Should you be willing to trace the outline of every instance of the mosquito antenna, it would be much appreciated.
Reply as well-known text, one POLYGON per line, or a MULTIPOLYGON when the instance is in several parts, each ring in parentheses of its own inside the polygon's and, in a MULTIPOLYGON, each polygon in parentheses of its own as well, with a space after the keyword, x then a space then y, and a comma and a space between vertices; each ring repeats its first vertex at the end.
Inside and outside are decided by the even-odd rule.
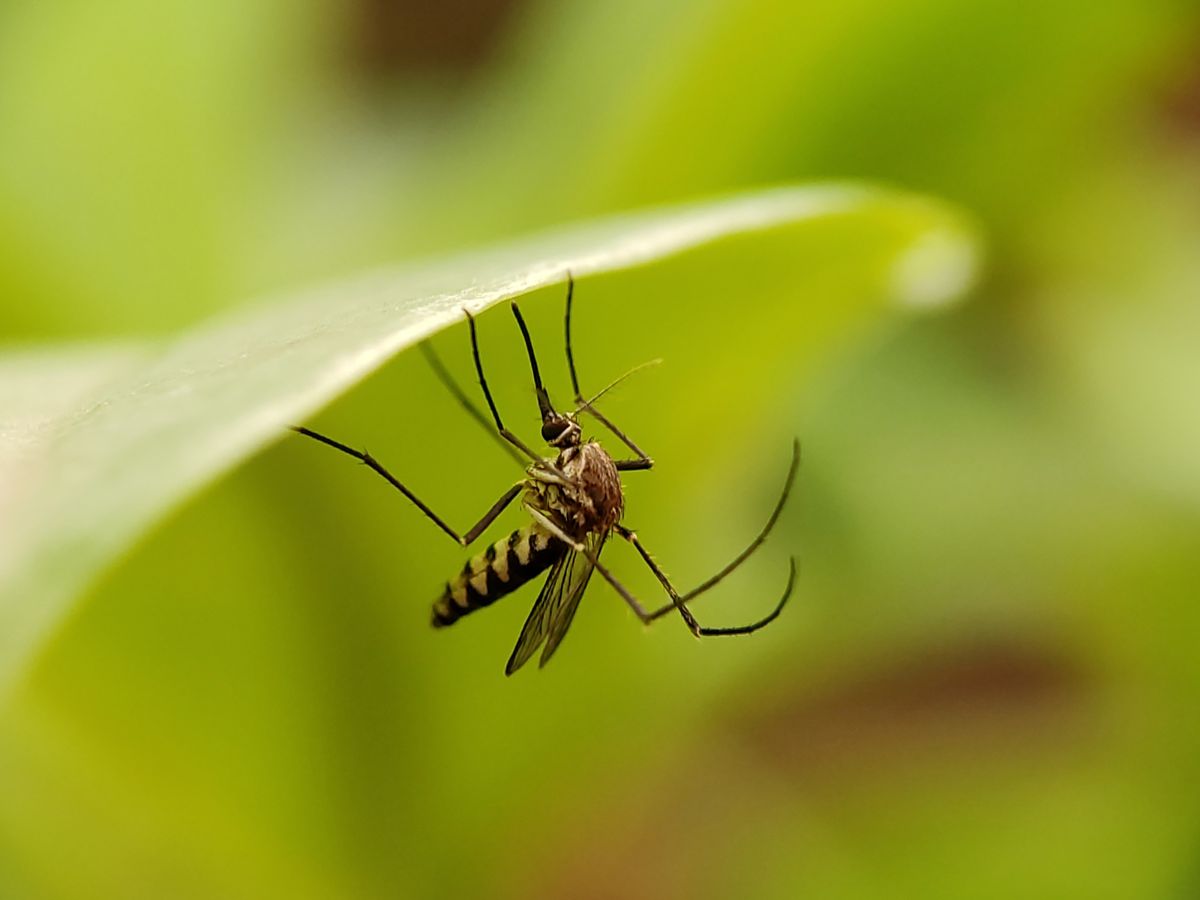
POLYGON ((642 363, 629 370, 617 378, 601 390, 591 398, 579 404, 581 409, 588 409, 608 392, 616 387, 633 375, 648 368, 662 364, 663 360, 659 357, 642 363))

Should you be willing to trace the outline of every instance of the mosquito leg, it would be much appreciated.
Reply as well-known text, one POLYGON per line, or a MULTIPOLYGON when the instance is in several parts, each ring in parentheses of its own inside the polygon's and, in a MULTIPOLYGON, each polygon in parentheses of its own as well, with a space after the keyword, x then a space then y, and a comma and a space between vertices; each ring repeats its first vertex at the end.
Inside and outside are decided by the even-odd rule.
POLYGON ((482 412, 469 398, 444 365, 430 342, 426 340, 421 342, 420 349, 434 373, 469 416, 515 460, 524 467, 527 461, 518 450, 495 430, 482 412))
POLYGON ((613 461, 617 471, 634 471, 647 470, 651 469, 654 463, 653 459, 629 459, 613 461))
POLYGON ((759 630, 777 618, 790 596, 793 589, 796 570, 796 562, 793 556, 790 561, 789 577, 783 594, 772 611, 767 616, 748 625, 729 627, 707 627, 700 624, 685 604, 698 593, 694 591, 686 595, 680 595, 668 578, 641 543, 634 531, 618 526, 617 532, 632 543, 673 601, 665 607, 643 617, 643 622, 652 622, 664 613, 673 609, 678 611, 694 635, 698 637, 746 634, 759 630))
POLYGON ((637 466, 625 466, 626 470, 640 469, 645 470, 651 469, 655 461, 650 457, 635 443, 627 436, 610 420, 580 395, 577 395, 576 400, 579 410, 586 411, 610 431, 638 457, 628 462, 637 462, 637 466))
MULTIPOLYGON (((775 525, 786 503, 798 471, 800 459, 800 446, 798 441, 794 441, 792 460, 781 496, 762 530, 740 554, 718 572, 698 586, 680 597, 684 605, 709 590, 741 565, 766 539, 775 525)), ((657 609, 650 614, 650 620, 656 620, 677 608, 673 598, 672 602, 657 609)), ((633 535, 632 541, 647 563, 654 570, 655 565, 633 535)), ((618 532, 628 538, 623 529, 618 532)))
POLYGON ((628 471, 651 469, 654 462, 645 452, 587 400, 581 392, 573 354, 571 322, 573 303, 573 278, 568 271, 568 286, 564 322, 565 344, 568 364, 577 410, 587 411, 611 432, 636 455, 638 465, 629 465, 630 461, 623 461, 624 465, 618 464, 619 469, 628 471))
POLYGON ((493 505, 475 525, 471 527, 465 535, 460 539, 460 543, 464 546, 471 544, 500 514, 521 492, 525 486, 522 482, 518 482, 507 490, 493 505))
POLYGON ((354 449, 315 431, 302 427, 293 427, 294 431, 340 451, 360 461, 386 480, 406 497, 444 532, 463 547, 473 542, 519 494, 523 487, 523 482, 519 482, 507 490, 473 527, 466 534, 461 536, 367 452, 354 449))
MULTIPOLYGON (((793 589, 796 565, 793 557, 788 582, 783 595, 773 610, 765 617, 749 625, 726 628, 713 628, 701 626, 696 620, 664 574, 657 566, 638 542, 635 534, 618 526, 617 531, 632 541, 671 596, 673 602, 672 606, 678 610, 691 631, 696 637, 747 634, 766 626, 779 615, 793 589)), ((657 617, 646 610, 641 603, 599 560, 595 552, 583 543, 572 539, 541 512, 527 505, 526 509, 540 525, 575 551, 584 555, 595 569, 617 592, 644 624, 649 624, 657 617)))
POLYGON ((502 438, 522 452, 532 461, 541 461, 540 457, 530 449, 513 433, 506 428, 503 424, 486 381, 481 361, 474 318, 469 311, 463 309, 468 321, 474 362, 479 381, 497 430, 502 438))
POLYGON ((565 343, 566 353, 573 391, 577 400, 582 397, 574 360, 571 336, 571 315, 572 311, 574 282, 573 276, 568 270, 568 287, 566 300, 564 326, 565 332, 565 343))

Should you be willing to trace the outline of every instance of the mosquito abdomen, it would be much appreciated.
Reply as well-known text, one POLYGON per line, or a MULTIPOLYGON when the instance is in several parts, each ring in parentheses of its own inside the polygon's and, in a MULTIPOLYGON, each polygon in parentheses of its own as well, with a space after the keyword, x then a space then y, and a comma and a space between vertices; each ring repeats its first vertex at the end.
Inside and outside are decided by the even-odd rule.
POLYGON ((488 605, 517 589, 544 571, 560 557, 567 547, 536 524, 530 524, 497 541, 467 563, 460 574, 448 582, 443 594, 433 605, 431 621, 434 627, 448 626, 470 612, 488 605))

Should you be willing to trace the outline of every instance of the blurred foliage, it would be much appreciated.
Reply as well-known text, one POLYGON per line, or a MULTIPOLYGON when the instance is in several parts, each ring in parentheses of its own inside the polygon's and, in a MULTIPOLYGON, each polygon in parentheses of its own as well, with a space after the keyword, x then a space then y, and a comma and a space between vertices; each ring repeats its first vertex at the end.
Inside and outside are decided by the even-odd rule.
MULTIPOLYGON (((744 378, 773 374, 781 364, 796 372, 812 368, 892 303, 900 309, 927 311, 963 297, 977 272, 977 240, 963 216, 925 198, 849 185, 818 185, 745 193, 718 201, 687 204, 585 222, 428 264, 372 271, 189 329, 171 341, 13 352, 0 361, 0 492, 5 521, 21 525, 0 548, 0 699, 26 670, 78 597, 110 563, 166 513, 316 411, 402 350, 451 324, 461 326, 465 307, 478 317, 496 303, 551 285, 561 288, 566 272, 585 280, 723 242, 751 241, 758 248, 753 262, 759 278, 768 272, 805 300, 808 327, 802 340, 774 327, 778 317, 770 298, 755 305, 753 319, 767 326, 752 360, 737 360, 744 378)), ((702 393, 706 378, 721 377, 710 353, 707 366, 687 380, 687 390, 702 393)), ((716 283, 711 277, 692 293, 692 316, 704 306, 716 283)), ((635 315, 644 326, 655 316, 645 309, 635 315)), ((746 320, 740 309, 730 327, 746 320)))
MULTIPOLYGON (((13 338, 165 332, 257 292, 610 210, 784 179, 836 176, 877 178, 942 195, 973 210, 992 233, 992 276, 963 310, 821 349, 841 364, 812 370, 742 366, 747 356, 822 332, 787 279, 816 264, 805 291, 838 290, 823 254, 768 268, 755 241, 593 281, 581 297, 580 363, 599 380, 651 355, 669 360, 613 396, 612 414, 651 448, 662 470, 630 485, 630 516, 675 577, 691 583, 741 544, 768 504, 792 431, 806 446, 798 504, 768 553, 702 611, 715 620, 738 619, 782 578, 778 546, 802 548, 801 590, 778 626, 751 640, 697 643, 666 624, 641 636, 612 598, 596 590, 551 669, 505 681, 498 671, 524 612, 525 594, 442 635, 423 627, 431 590, 462 561, 425 523, 357 471, 287 442, 256 459, 162 528, 97 590, 0 723, 0 895, 18 897, 699 896, 1188 898, 1198 891, 1200 732, 1196 723, 1200 460, 1197 420, 1197 127, 1186 115, 1200 15, 1189 2, 851 2, 547 3, 514 7, 489 59, 459 81, 346 74, 353 4, 32 4, 0 9, 0 327, 13 338)), ((447 404, 419 360, 407 353, 329 412, 326 428, 387 458, 462 519, 512 475, 447 404)), ((519 349, 489 340, 506 410, 523 400, 519 349)), ((556 335, 559 298, 538 293, 525 303, 537 334, 556 335)))

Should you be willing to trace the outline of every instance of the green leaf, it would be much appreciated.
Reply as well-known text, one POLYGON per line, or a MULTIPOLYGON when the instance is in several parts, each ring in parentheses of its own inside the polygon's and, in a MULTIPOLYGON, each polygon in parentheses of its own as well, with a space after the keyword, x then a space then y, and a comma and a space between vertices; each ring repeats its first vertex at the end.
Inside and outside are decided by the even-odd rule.
MULTIPOLYGON (((9 689, 96 575, 167 511, 356 383, 401 350, 474 311, 565 279, 638 266, 727 236, 802 224, 809 238, 848 220, 862 228, 861 270, 883 278, 874 293, 914 307, 937 305, 962 293, 974 270, 974 243, 958 215, 923 198, 846 185, 782 189, 596 221, 418 266, 374 272, 211 321, 161 346, 53 354, 27 355, 8 360, 9 383, 22 383, 24 389, 0 394, 0 426, 7 446, 0 464, 3 540, 0 550, 0 692, 9 689), (889 236, 881 265, 877 245, 864 238, 873 228, 889 236), (29 396, 49 397, 36 416, 31 414, 29 396)), ((844 296, 830 290, 826 303, 847 308, 822 313, 849 323, 859 317, 844 296)), ((790 242, 770 243, 784 253, 790 242)))

